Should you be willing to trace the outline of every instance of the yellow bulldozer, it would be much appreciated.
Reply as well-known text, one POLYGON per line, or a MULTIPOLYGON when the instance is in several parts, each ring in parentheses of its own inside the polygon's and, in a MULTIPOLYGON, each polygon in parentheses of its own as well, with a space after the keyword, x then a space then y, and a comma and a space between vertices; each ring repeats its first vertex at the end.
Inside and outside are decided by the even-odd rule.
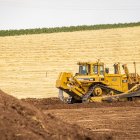
POLYGON ((96 102, 109 101, 109 102, 121 100, 132 100, 140 97, 140 77, 136 72, 136 63, 134 62, 135 73, 130 73, 126 64, 122 65, 122 66, 124 70, 124 74, 121 73, 120 67, 120 63, 116 63, 112 66, 114 66, 114 72, 112 75, 109 71, 109 68, 105 68, 105 67, 104 63, 99 60, 96 62, 78 62, 79 68, 79 72, 74 75, 71 73, 65 72, 61 72, 56 82, 56 86, 59 90, 59 98, 63 101, 69 103, 93 102, 96 102), (69 95, 67 102, 65 99, 63 95, 63 91, 69 95))

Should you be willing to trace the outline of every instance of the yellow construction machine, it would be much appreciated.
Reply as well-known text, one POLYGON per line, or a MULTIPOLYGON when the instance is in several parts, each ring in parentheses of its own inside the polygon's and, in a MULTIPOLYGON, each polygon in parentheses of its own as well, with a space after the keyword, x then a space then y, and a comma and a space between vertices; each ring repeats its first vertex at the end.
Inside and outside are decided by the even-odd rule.
POLYGON ((109 71, 109 68, 105 68, 105 67, 104 63, 99 60, 96 62, 78 62, 79 68, 79 72, 74 75, 72 73, 62 72, 60 73, 58 78, 56 82, 56 86, 59 90, 59 98, 64 101, 65 101, 65 99, 63 95, 63 91, 69 95, 69 98, 67 99, 67 103, 71 103, 92 102, 112 101, 125 100, 131 100, 134 98, 139 98, 140 96, 140 77, 136 72, 136 63, 134 63, 135 73, 129 73, 129 71, 126 64, 122 65, 122 66, 124 70, 124 74, 121 74, 120 65, 120 63, 116 63, 112 66, 114 66, 114 72, 112 75, 109 71))

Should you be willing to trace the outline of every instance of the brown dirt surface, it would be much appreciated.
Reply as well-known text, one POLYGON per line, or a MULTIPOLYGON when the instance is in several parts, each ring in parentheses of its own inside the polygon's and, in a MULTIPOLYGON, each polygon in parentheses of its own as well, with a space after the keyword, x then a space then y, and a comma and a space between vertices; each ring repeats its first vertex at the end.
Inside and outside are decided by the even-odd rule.
POLYGON ((62 120, 71 124, 75 124, 87 130, 98 133, 100 135, 105 135, 110 136, 110 139, 125 140, 139 140, 140 138, 140 102, 138 101, 121 102, 111 103, 99 103, 79 104, 65 104, 60 101, 56 98, 49 98, 47 99, 28 99, 23 101, 26 101, 31 104, 33 103, 36 107, 41 109, 46 115, 49 111, 49 113, 54 115, 62 120))
POLYGON ((64 106, 64 102, 62 102, 59 98, 53 97, 51 98, 41 98, 39 99, 35 98, 31 98, 21 99, 22 101, 32 104, 37 107, 41 109, 46 109, 51 106, 55 107, 54 106, 54 105, 58 105, 56 106, 63 104, 64 106))
POLYGON ((131 106, 135 107, 139 107, 140 105, 139 101, 134 101, 118 102, 106 103, 108 102, 100 103, 86 103, 82 104, 78 103, 72 104, 67 104, 63 102, 58 98, 54 97, 50 98, 42 98, 38 99, 36 98, 32 98, 20 99, 23 101, 29 103, 33 105, 39 109, 43 110, 58 109, 72 109, 87 108, 96 108, 111 107, 118 107, 122 106, 129 107, 127 106, 133 107, 131 106))
POLYGON ((84 128, 93 132, 95 132, 101 135, 104 134, 109 135, 113 138, 111 139, 120 140, 139 140, 140 138, 140 104, 139 107, 133 107, 127 106, 129 107, 123 106, 115 107, 111 107, 89 108, 69 109, 52 110, 44 111, 44 113, 47 112, 51 112, 49 113, 55 114, 56 117, 58 117, 66 122, 73 124, 79 125, 80 127, 84 128))
POLYGON ((110 136, 105 134, 101 135, 95 132, 95 133, 92 132, 86 129, 84 129, 77 125, 67 123, 56 117, 55 114, 45 111, 45 114, 32 105, 25 102, 17 99, 7 94, 6 94, 2 91, 0 91, 0 139, 3 140, 48 140, 46 139, 53 140, 64 140, 62 139, 69 140, 76 140, 105 139, 111 139, 111 137, 110 136))

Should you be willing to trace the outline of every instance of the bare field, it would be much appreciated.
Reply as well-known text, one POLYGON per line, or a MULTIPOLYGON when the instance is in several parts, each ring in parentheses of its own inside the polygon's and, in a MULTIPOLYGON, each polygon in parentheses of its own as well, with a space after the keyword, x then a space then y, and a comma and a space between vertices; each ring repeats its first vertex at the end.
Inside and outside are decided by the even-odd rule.
POLYGON ((128 63, 130 71, 134 72, 132 63, 136 60, 137 66, 137 70, 140 74, 140 27, 131 27, 129 28, 111 29, 103 30, 83 31, 64 33, 43 34, 35 35, 12 36, 10 37, 0 37, 0 87, 2 90, 19 98, 33 97, 36 98, 44 98, 48 97, 57 96, 57 90, 55 87, 55 82, 60 71, 77 72, 77 67, 76 65, 77 61, 96 61, 98 58, 105 62, 108 66, 112 67, 114 62, 128 63))

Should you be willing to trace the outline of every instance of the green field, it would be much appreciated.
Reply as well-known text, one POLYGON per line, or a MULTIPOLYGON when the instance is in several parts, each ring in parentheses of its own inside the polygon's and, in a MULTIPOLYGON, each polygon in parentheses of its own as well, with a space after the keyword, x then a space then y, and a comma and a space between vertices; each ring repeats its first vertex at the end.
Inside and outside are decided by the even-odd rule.
POLYGON ((12 36, 19 35, 34 34, 49 33, 65 32, 81 31, 90 30, 95 30, 106 29, 121 28, 132 27, 136 26, 140 26, 140 22, 135 22, 137 23, 127 23, 111 24, 104 24, 96 25, 92 25, 86 26, 88 25, 77 26, 63 27, 47 28, 43 28, 29 29, 13 30, 0 30, 0 36, 12 36))

